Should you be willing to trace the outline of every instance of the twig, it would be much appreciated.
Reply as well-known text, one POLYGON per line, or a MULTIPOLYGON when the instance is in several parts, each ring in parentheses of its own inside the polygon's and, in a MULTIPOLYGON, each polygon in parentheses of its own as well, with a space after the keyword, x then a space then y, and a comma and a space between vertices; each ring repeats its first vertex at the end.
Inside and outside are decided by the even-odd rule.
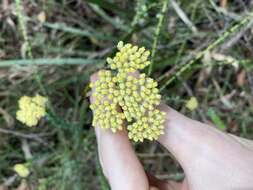
POLYGON ((17 178, 17 174, 13 174, 15 175, 8 177, 6 180, 5 178, 4 185, 5 186, 7 187, 12 185, 16 179, 17 178))
POLYGON ((211 6, 213 7, 216 12, 223 14, 223 15, 228 17, 234 20, 237 20, 238 21, 242 19, 242 16, 233 12, 229 12, 225 7, 221 6, 221 7, 216 5, 216 4, 213 0, 209 0, 211 6))
POLYGON ((39 134, 25 134, 18 132, 6 129, 0 128, 0 133, 9 134, 19 137, 28 139, 32 139, 37 141, 45 145, 49 145, 43 141, 43 140, 39 137, 44 135, 39 134))
POLYGON ((22 148, 24 155, 26 159, 27 160, 31 159, 33 157, 28 143, 27 140, 28 139, 22 139, 22 148))
POLYGON ((221 49, 221 52, 223 52, 229 49, 240 40, 243 35, 245 34, 248 29, 252 28, 253 24, 253 19, 251 19, 249 23, 240 31, 236 34, 235 34, 233 38, 222 45, 220 49, 221 49))

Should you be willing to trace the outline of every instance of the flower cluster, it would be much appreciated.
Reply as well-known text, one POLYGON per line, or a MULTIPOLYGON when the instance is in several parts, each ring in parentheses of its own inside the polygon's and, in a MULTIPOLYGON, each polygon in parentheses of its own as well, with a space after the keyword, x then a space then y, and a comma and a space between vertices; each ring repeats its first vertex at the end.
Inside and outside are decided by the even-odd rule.
POLYGON ((122 129, 123 124, 127 124, 128 134, 129 138, 135 141, 142 141, 145 139, 153 140, 158 138, 163 132, 165 117, 165 113, 160 111, 156 108, 160 103, 161 96, 157 87, 157 82, 143 74, 137 74, 136 70, 141 69, 150 64, 148 60, 150 53, 143 47, 139 48, 130 44, 123 44, 123 42, 119 42, 117 46, 119 51, 114 58, 107 58, 107 62, 109 63, 111 69, 119 71, 115 74, 111 71, 99 71, 99 80, 90 84, 94 91, 93 95, 95 100, 90 106, 94 113, 93 126, 98 126, 102 128, 109 128, 114 132, 122 129))
POLYGON ((21 97, 19 101, 19 109, 16 114, 16 118, 21 122, 25 124, 30 127, 37 125, 39 120, 46 115, 46 106, 47 98, 44 97, 39 95, 34 96, 36 97, 31 97, 25 96, 21 97))
POLYGON ((95 110, 95 112, 93 120, 93 125, 99 125, 99 127, 104 128, 111 128, 112 131, 115 132, 122 129, 123 119, 125 119, 125 115, 123 113, 119 113, 117 110, 117 105, 118 101, 117 97, 119 94, 117 90, 116 92, 116 86, 115 82, 113 82, 115 79, 110 71, 100 71, 99 74, 99 80, 97 81, 93 84, 91 84, 91 87, 95 89, 93 96, 96 98, 95 101, 90 107, 93 110, 95 110))
POLYGON ((198 99, 197 101, 196 97, 192 97, 186 102, 186 106, 189 110, 194 111, 196 108, 197 110, 198 104, 198 99))
POLYGON ((29 176, 28 175, 30 174, 30 172, 27 166, 25 165, 27 164, 18 164, 14 165, 14 168, 13 168, 16 173, 21 177, 25 178, 29 176))
POLYGON ((145 48, 144 47, 138 48, 138 46, 133 46, 133 45, 128 43, 128 44, 123 45, 123 43, 124 42, 120 41, 117 46, 119 53, 118 51, 113 59, 108 57, 107 60, 108 64, 109 64, 111 69, 113 70, 118 69, 119 72, 122 73, 129 73, 134 72, 139 69, 143 69, 145 67, 150 64, 150 61, 147 61, 150 54, 150 52, 145 50, 145 48))

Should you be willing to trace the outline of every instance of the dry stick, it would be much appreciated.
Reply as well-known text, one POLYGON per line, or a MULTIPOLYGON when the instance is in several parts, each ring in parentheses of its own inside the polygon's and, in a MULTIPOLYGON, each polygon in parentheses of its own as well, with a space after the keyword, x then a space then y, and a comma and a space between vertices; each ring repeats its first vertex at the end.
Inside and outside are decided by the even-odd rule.
POLYGON ((22 141, 22 144, 21 148, 22 148, 26 161, 27 160, 32 159, 33 156, 32 155, 30 147, 28 143, 27 139, 22 139, 21 143, 22 141))
POLYGON ((25 134, 18 132, 6 129, 0 128, 0 133, 9 134, 19 137, 28 139, 32 139, 37 141, 45 145, 49 145, 43 141, 40 137, 42 135, 34 134, 25 134))
POLYGON ((197 33, 198 31, 197 29, 191 21, 187 16, 184 11, 180 8, 179 4, 174 0, 170 0, 171 4, 173 8, 184 23, 191 29, 193 33, 197 33))
POLYGON ((251 21, 252 20, 253 12, 251 12, 249 16, 245 17, 241 22, 233 26, 227 31, 222 34, 221 37, 216 40, 204 50, 198 53, 194 59, 193 59, 188 63, 180 68, 179 71, 176 72, 175 75, 170 78, 160 89, 160 91, 162 91, 169 85, 173 82, 187 70, 198 60, 204 56, 207 52, 215 48, 221 43, 229 37, 235 32, 238 30, 247 23, 251 21))
POLYGON ((223 15, 228 17, 237 21, 241 20, 243 16, 239 15, 236 13, 228 11, 225 7, 218 6, 213 0, 209 0, 210 5, 211 5, 216 12, 220 14, 220 13, 223 14, 223 15))
POLYGON ((240 39, 245 33, 248 29, 252 28, 253 24, 253 18, 245 27, 236 34, 235 34, 233 38, 222 45, 220 49, 221 49, 221 52, 223 52, 227 50, 233 46, 233 45, 239 41, 237 40, 241 40, 240 39))
POLYGON ((15 174, 11 176, 4 180, 3 186, 4 188, 12 185, 15 181, 18 176, 19 175, 15 174))

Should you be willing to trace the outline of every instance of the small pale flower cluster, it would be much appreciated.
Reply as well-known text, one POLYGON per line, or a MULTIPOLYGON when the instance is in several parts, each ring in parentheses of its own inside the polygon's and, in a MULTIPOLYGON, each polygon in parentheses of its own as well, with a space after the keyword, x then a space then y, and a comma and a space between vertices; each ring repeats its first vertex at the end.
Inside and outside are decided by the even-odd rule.
POLYGON ((46 115, 46 106, 47 98, 44 97, 39 95, 34 96, 36 97, 31 97, 25 96, 21 97, 19 101, 19 109, 16 114, 16 119, 23 123, 30 127, 37 125, 39 120, 46 115))
POLYGON ((18 164, 14 165, 14 168, 13 168, 16 173, 21 177, 25 178, 29 176, 28 175, 30 174, 30 172, 27 166, 25 165, 27 164, 18 164))
POLYGON ((143 74, 137 75, 136 70, 141 69, 150 64, 148 58, 150 53, 143 48, 145 47, 139 48, 130 44, 123 44, 123 42, 119 42, 117 46, 119 51, 114 58, 106 58, 112 70, 117 69, 117 74, 113 75, 113 71, 99 71, 99 79, 95 83, 91 83, 91 88, 95 89, 93 94, 95 101, 90 106, 94 113, 93 126, 98 126, 102 128, 109 128, 114 132, 121 130, 124 123, 127 124, 128 134, 129 138, 135 141, 142 141, 145 139, 153 140, 158 138, 163 132, 165 117, 165 113, 160 111, 156 108, 160 103, 161 96, 157 87, 157 82, 143 74))
POLYGON ((197 101, 196 97, 192 97, 187 101, 186 102, 186 106, 189 110, 193 111, 198 108, 198 99, 197 101))

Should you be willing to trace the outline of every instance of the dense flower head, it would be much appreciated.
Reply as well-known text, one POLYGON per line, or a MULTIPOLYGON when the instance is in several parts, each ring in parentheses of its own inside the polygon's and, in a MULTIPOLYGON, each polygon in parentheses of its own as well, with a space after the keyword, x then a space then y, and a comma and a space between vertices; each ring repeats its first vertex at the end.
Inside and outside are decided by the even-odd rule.
POLYGON ((151 63, 148 60, 148 58, 150 54, 151 53, 144 48, 145 47, 138 48, 138 46, 133 46, 132 44, 128 43, 124 45, 122 41, 120 41, 117 46, 118 50, 119 50, 116 54, 114 58, 107 58, 107 61, 110 66, 111 69, 113 70, 117 69, 119 73, 125 73, 134 72, 139 69, 142 69, 151 63))
POLYGON ((143 47, 140 48, 131 44, 123 44, 123 42, 119 42, 117 46, 119 52, 117 52, 114 58, 106 58, 112 70, 118 70, 116 74, 112 71, 107 70, 99 71, 99 79, 95 82, 90 84, 94 91, 93 95, 95 100, 90 107, 93 111, 94 115, 93 122, 93 126, 98 126, 102 128, 109 128, 114 132, 122 129, 124 123, 127 125, 128 134, 129 138, 135 141, 142 141, 145 139, 153 140, 158 138, 163 132, 165 117, 165 113, 160 111, 156 108, 160 103, 161 96, 157 87, 158 86, 157 82, 143 74, 137 74, 137 70, 142 69, 151 63, 148 60, 150 52, 143 47))
POLYGON ((14 168, 13 168, 16 173, 21 177, 25 178, 29 176, 28 175, 30 174, 30 172, 27 166, 25 165, 27 164, 18 164, 14 165, 14 168))
POLYGON ((198 99, 197 101, 196 97, 192 97, 187 101, 186 102, 186 106, 189 110, 194 111, 196 108, 197 110, 198 104, 198 99))
POLYGON ((33 96, 35 97, 24 96, 19 99, 19 109, 16 114, 16 119, 30 127, 37 125, 39 120, 46 115, 46 106, 47 98, 44 97, 39 95, 33 96))

